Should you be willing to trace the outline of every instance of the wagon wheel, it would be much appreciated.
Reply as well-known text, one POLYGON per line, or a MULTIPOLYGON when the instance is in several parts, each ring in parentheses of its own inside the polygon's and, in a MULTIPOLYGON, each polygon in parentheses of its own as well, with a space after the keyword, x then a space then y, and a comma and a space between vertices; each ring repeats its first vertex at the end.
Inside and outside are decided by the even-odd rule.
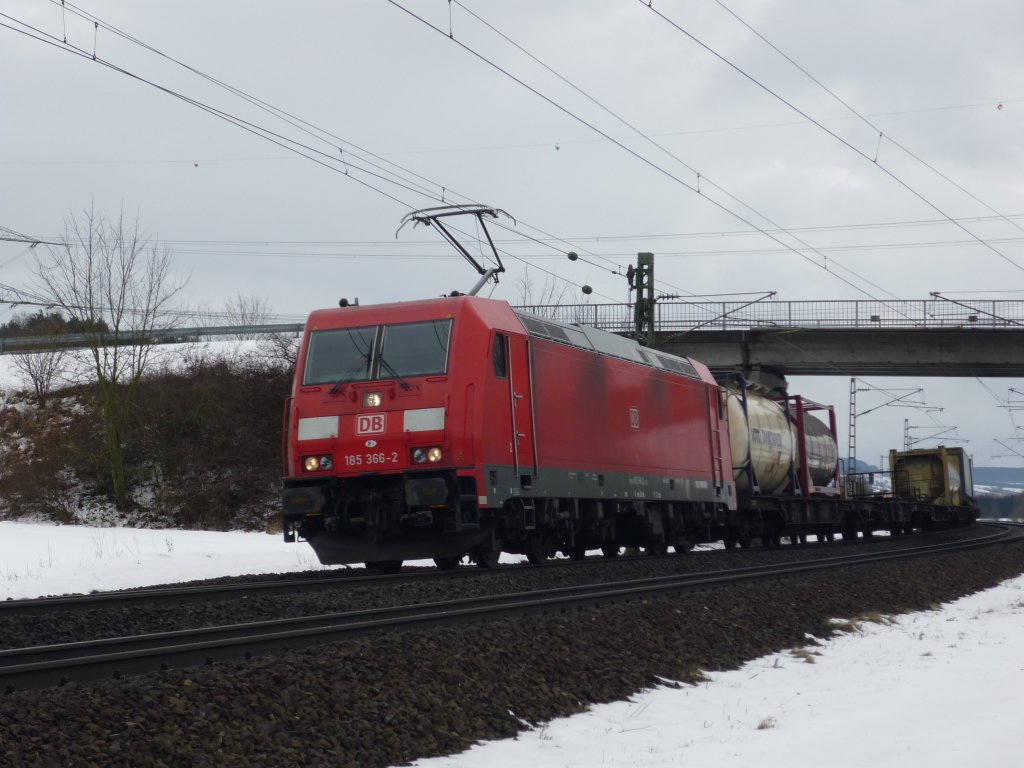
POLYGON ((617 544, 605 544, 601 546, 601 553, 607 558, 614 558, 619 556, 620 548, 617 544))
POLYGON ((463 556, 452 556, 450 557, 440 557, 434 558, 434 563, 439 570, 445 571, 452 570, 458 566, 463 556))

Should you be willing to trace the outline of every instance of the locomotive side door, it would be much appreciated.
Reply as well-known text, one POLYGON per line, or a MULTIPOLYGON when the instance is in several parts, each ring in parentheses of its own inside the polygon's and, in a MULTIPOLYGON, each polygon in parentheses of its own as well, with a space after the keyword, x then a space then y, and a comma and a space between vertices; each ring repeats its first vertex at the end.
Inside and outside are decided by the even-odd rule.
POLYGON ((535 418, 533 404, 533 373, 530 349, 530 338, 513 335, 507 335, 509 359, 509 392, 512 427, 513 456, 516 473, 522 485, 530 485, 537 469, 537 453, 535 441, 535 418))
POLYGON ((716 388, 704 385, 708 407, 709 441, 711 452, 711 473, 717 496, 722 495, 725 473, 721 431, 722 431, 724 415, 722 401, 719 393, 716 388))

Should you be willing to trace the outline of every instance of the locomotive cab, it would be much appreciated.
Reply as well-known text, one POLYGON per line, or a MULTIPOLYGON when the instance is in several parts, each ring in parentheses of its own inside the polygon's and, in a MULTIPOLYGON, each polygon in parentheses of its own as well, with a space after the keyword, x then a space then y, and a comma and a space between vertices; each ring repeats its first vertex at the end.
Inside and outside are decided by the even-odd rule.
POLYGON ((475 345, 474 319, 461 311, 464 302, 454 299, 432 303, 427 311, 415 304, 319 311, 311 316, 297 363, 296 377, 285 418, 286 462, 283 497, 285 538, 293 541, 296 534, 309 541, 323 563, 371 562, 383 564, 410 558, 459 556, 487 534, 481 524, 475 476, 465 469, 474 453, 471 438, 464 432, 466 402, 453 383, 487 355, 484 344, 475 345))

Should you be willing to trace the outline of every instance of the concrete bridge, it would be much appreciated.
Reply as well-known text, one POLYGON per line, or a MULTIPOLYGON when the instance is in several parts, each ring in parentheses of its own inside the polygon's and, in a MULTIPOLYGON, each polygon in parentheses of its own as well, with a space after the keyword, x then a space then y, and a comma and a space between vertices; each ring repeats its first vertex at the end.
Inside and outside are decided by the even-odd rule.
MULTIPOLYGON (((989 377, 1024 377, 1024 300, 963 301, 938 298, 929 300, 899 301, 692 302, 659 300, 653 307, 653 346, 700 360, 717 373, 736 371, 753 380, 790 375, 989 377)), ((585 324, 628 335, 635 334, 634 306, 624 304, 603 304, 522 306, 517 308, 564 322, 585 324)), ((272 325, 200 327, 168 329, 149 334, 164 342, 206 338, 301 333, 302 322, 272 325)), ((0 340, 0 354, 57 346, 82 346, 83 336, 65 335, 58 337, 17 337, 0 340)))
MULTIPOLYGON (((788 375, 1024 377, 1024 300, 961 301, 938 298, 930 300, 902 301, 696 302, 660 301, 655 304, 654 345, 671 353, 694 357, 718 372, 736 371, 756 380, 762 374, 788 375)), ((579 322, 626 334, 634 329, 633 307, 627 303, 523 308, 568 322, 579 322)))

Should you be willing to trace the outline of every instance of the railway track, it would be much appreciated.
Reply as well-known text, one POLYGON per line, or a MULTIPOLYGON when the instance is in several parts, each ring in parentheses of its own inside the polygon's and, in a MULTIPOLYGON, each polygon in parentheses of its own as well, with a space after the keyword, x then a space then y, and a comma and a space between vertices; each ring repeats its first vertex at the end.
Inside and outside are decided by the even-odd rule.
POLYGON ((0 690, 9 691, 134 674, 164 668, 232 659, 348 638, 386 630, 397 631, 542 613, 566 612, 603 604, 724 587, 736 584, 804 575, 826 570, 913 557, 973 550, 1024 537, 1024 529, 1000 524, 988 524, 984 535, 967 541, 921 544, 893 549, 825 557, 805 562, 754 566, 726 571, 678 574, 636 580, 573 586, 501 595, 222 626, 0 651, 0 690))
MULTIPOLYGON (((344 576, 267 579, 219 584, 209 584, 133 589, 26 599, 11 599, 0 601, 0 621, 13 617, 55 613, 128 608, 132 606, 177 606, 198 603, 212 603, 266 596, 305 594, 344 588, 462 579, 486 578, 497 575, 535 571, 542 569, 578 569, 589 565, 599 568, 610 562, 644 561, 646 555, 610 559, 600 556, 583 561, 552 560, 536 565, 522 564, 483 569, 469 566, 447 571, 424 568, 418 570, 408 569, 395 574, 362 573, 358 571, 346 571, 344 576)), ((822 554, 827 547, 844 547, 846 542, 802 550, 822 554)), ((717 551, 705 551, 697 556, 714 556, 717 551)), ((874 546, 878 545, 895 540, 875 539, 874 546)), ((694 554, 688 553, 669 557, 693 558, 694 554)), ((925 536, 943 534, 919 534, 914 540, 921 541, 925 536)), ((760 551, 785 551, 787 548, 760 551)))

